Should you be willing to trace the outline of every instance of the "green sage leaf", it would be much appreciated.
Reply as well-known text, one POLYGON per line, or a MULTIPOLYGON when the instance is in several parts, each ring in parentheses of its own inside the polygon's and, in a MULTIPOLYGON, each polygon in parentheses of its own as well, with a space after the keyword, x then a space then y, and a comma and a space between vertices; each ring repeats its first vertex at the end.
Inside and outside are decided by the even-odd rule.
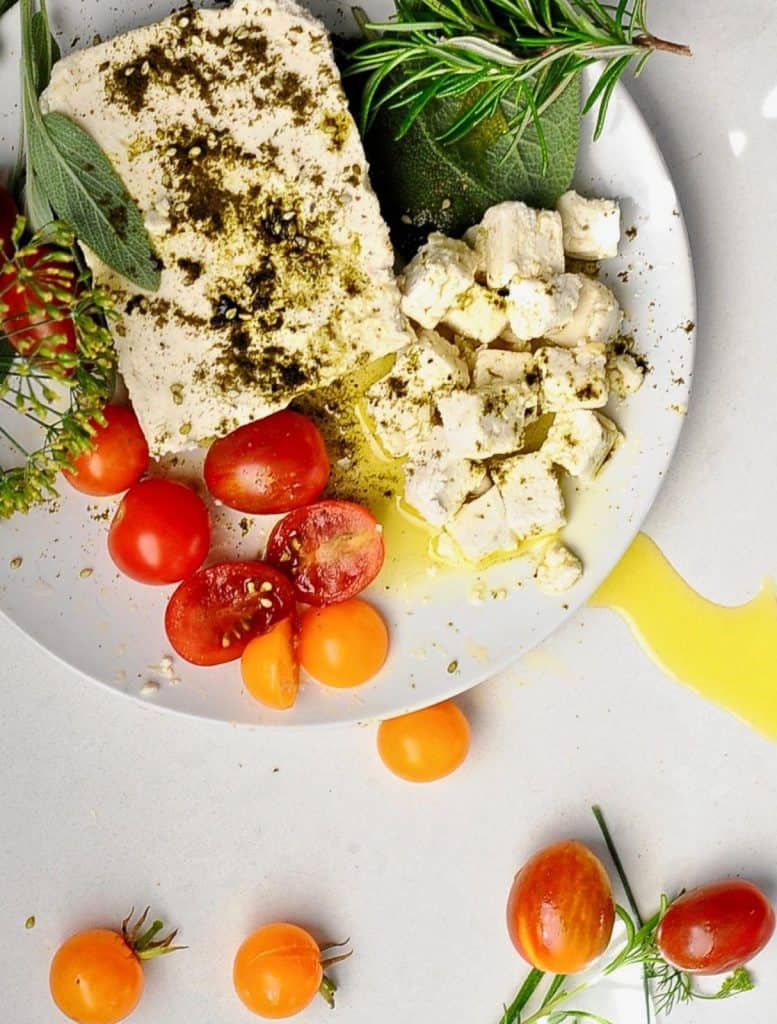
POLYGON ((33 53, 33 71, 35 88, 38 95, 48 86, 53 65, 61 58, 61 51, 51 32, 45 7, 33 14, 31 22, 31 29, 33 53))
POLYGON ((0 0, 0 17, 13 7, 14 7, 18 0, 0 0))

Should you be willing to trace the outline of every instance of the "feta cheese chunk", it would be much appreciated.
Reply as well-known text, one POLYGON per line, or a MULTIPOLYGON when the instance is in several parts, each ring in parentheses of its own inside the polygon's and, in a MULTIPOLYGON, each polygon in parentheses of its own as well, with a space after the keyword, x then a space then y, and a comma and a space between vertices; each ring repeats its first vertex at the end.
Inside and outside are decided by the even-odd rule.
POLYGON ((495 455, 513 452, 520 448, 523 441, 525 425, 536 417, 537 403, 537 387, 525 381, 468 391, 458 390, 442 397, 437 402, 437 408, 452 452, 463 458, 482 459, 495 455))
POLYGON ((399 349, 410 339, 401 310, 388 231, 369 183, 365 155, 342 88, 331 45, 323 25, 292 0, 237 0, 219 9, 185 7, 161 21, 68 55, 56 64, 40 106, 69 116, 101 146, 139 206, 161 264, 161 286, 154 294, 143 292, 86 252, 97 283, 111 292, 123 317, 112 326, 121 373, 154 456, 190 447, 285 407, 297 395, 339 379, 363 363, 399 349))
POLYGON ((504 297, 476 283, 458 296, 455 302, 447 311, 442 322, 453 331, 466 337, 487 344, 495 340, 507 326, 508 320, 504 297))
POLYGON ((558 201, 557 208, 562 218, 564 251, 570 256, 585 260, 597 260, 617 257, 621 234, 619 203, 609 199, 586 198, 580 195, 573 189, 563 194, 558 201))
POLYGON ((371 386, 365 394, 365 408, 372 420, 381 445, 389 455, 402 457, 431 434, 435 395, 469 383, 469 372, 456 347, 433 331, 421 331, 416 341, 398 354, 391 372, 371 386))
POLYGON ((474 353, 473 372, 473 383, 476 388, 484 388, 499 384, 524 382, 533 370, 533 355, 529 352, 520 352, 503 349, 481 348, 474 353))
POLYGON ((492 487, 480 496, 464 504, 445 527, 446 534, 453 539, 464 558, 473 563, 479 563, 492 557, 517 551, 518 543, 507 522, 505 505, 497 487, 492 487))
POLYGON ((562 274, 547 281, 531 279, 517 280, 510 283, 507 301, 507 312, 511 329, 517 338, 524 340, 541 338, 553 329, 557 329, 569 322, 578 306, 581 288, 580 275, 562 274))
POLYGON ((620 435, 619 430, 612 421, 598 412, 582 409, 557 414, 542 447, 542 452, 556 465, 561 467, 572 476, 590 479, 596 475, 611 452, 620 435))
POLYGON ((458 298, 474 284, 478 257, 465 242, 449 238, 439 233, 433 233, 404 270, 401 281, 402 292, 401 309, 404 314, 424 328, 432 328, 441 322, 446 313, 455 306, 458 298))
POLYGON ((559 412, 579 408, 585 409, 598 408, 606 404, 608 396, 608 388, 606 374, 606 356, 601 346, 584 346, 569 349, 547 346, 539 348, 535 354, 535 361, 540 377, 541 405, 543 412, 559 412))
POLYGON ((484 466, 461 458, 451 453, 447 439, 441 428, 435 428, 427 442, 414 452, 405 466, 405 501, 431 525, 439 527, 448 521, 459 511, 466 499, 480 488, 487 476, 484 466))
POLYGON ((624 399, 639 390, 644 382, 645 368, 631 353, 625 352, 612 357, 608 364, 607 376, 610 388, 619 398, 624 399))
POLYGON ((520 202, 504 202, 487 209, 475 238, 476 247, 485 265, 488 285, 493 288, 505 288, 514 278, 550 278, 565 271, 561 216, 555 211, 535 210, 520 202))
POLYGON ((554 594, 566 592, 577 583, 582 576, 583 568, 580 559, 562 543, 556 540, 546 546, 536 567, 534 577, 537 584, 545 593, 554 594))
POLYGON ((549 459, 541 452, 515 455, 494 465, 491 470, 492 478, 503 499, 508 524, 521 540, 558 532, 566 523, 564 500, 556 473, 549 459))
POLYGON ((557 344, 569 346, 584 343, 608 344, 618 336, 622 321, 622 313, 614 294, 602 283, 585 275, 578 275, 581 285, 577 305, 571 317, 563 326, 546 331, 546 337, 557 344))

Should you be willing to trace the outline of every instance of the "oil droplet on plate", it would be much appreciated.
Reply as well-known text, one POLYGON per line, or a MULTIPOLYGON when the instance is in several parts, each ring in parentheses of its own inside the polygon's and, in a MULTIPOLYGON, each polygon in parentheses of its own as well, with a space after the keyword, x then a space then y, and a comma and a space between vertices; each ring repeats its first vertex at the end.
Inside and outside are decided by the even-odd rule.
POLYGON ((655 543, 644 534, 639 534, 621 561, 588 602, 593 606, 608 607, 624 616, 647 651, 667 673, 740 717, 771 739, 777 739, 777 597, 772 581, 765 581, 760 592, 746 604, 732 607, 719 605, 698 594, 675 570, 655 543))

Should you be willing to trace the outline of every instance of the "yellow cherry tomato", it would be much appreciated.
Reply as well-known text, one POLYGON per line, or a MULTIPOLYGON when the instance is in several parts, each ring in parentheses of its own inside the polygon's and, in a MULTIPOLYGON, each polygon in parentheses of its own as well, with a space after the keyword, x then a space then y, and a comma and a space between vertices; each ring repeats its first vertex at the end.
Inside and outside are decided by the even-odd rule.
POLYGON ((385 765, 395 774, 409 782, 430 782, 441 778, 456 770, 467 756, 470 742, 470 727, 465 715, 453 701, 448 700, 427 708, 384 721, 379 726, 377 736, 378 751, 385 765))
POLYGON ((249 936, 238 949, 233 965, 233 983, 238 996, 248 1009, 263 1018, 278 1019, 295 1015, 305 1008, 319 992, 323 979, 320 947, 309 933, 296 925, 279 922, 263 926, 249 936))
POLYGON ((53 1000, 62 1013, 80 1024, 115 1024, 128 1016, 137 1006, 144 989, 144 975, 141 961, 121 933, 107 929, 89 929, 75 934, 66 940, 56 953, 50 965, 50 989, 53 1000))
POLYGON ((269 707, 277 709, 288 709, 294 705, 299 687, 299 664, 296 656, 294 631, 291 619, 287 618, 277 623, 266 633, 256 637, 248 643, 241 657, 241 674, 246 689, 259 701, 269 707))
POLYGON ((369 604, 358 598, 320 608, 310 608, 302 617, 300 626, 299 653, 301 666, 318 681, 329 686, 347 688, 365 683, 379 671, 387 658, 389 637, 386 625, 379 613, 369 604))

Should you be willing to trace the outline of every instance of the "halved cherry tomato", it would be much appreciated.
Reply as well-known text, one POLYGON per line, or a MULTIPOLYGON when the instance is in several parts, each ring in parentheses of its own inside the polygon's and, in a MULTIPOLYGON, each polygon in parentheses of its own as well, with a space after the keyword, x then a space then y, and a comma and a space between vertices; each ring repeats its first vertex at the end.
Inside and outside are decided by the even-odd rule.
POLYGON ((22 355, 35 355, 43 345, 51 347, 53 353, 77 351, 76 331, 71 312, 78 291, 77 268, 70 258, 51 258, 60 251, 51 246, 42 246, 22 259, 25 268, 30 271, 32 280, 22 280, 15 271, 0 275, 0 325, 14 348, 22 355), (45 309, 45 304, 62 313, 61 318, 45 309))
POLYGON ((229 507, 252 514, 272 514, 290 511, 314 501, 322 492, 329 474, 329 462, 323 438, 314 423, 305 416, 290 410, 285 410, 241 427, 211 445, 204 463, 204 479, 211 493, 229 507))
MULTIPOLYGON (((0 186, 0 267, 2 263, 2 258, 8 259, 13 255, 12 232, 19 213, 11 193, 6 189, 0 186)), ((2 302, 2 296, 0 296, 0 302, 2 302)))
POLYGON ((665 960, 681 970, 703 975, 724 973, 743 965, 763 949, 775 931, 775 913, 767 898, 759 888, 746 880, 730 879, 698 888, 681 896, 671 904, 661 921, 657 934, 658 949, 665 960))
POLYGON ((291 619, 284 619, 273 626, 264 634, 253 638, 244 649, 241 659, 241 673, 244 684, 253 697, 270 708, 287 709, 294 705, 299 687, 299 663, 297 659, 294 627, 291 619))
POLYGON ((210 541, 210 525, 207 507, 195 491, 183 484, 163 479, 147 479, 135 484, 125 495, 118 507, 109 531, 108 546, 110 554, 118 568, 133 579, 146 584, 164 584, 180 581, 195 571, 206 558, 210 541))
POLYGON ((547 847, 535 854, 516 875, 508 900, 507 921, 510 936, 520 955, 538 970, 559 974, 573 974, 582 970, 603 953, 611 939, 615 913, 611 886, 603 865, 589 849, 577 841, 563 841, 547 847))
POLYGON ((107 496, 121 493, 136 483, 147 470, 149 462, 149 449, 137 419, 131 408, 125 406, 109 405, 104 408, 105 425, 94 424, 96 432, 93 438, 93 447, 72 461, 73 470, 64 470, 63 474, 71 485, 81 492, 95 496, 107 496))
POLYGON ((367 508, 348 501, 326 500, 290 513, 277 523, 270 535, 265 556, 268 561, 290 577, 300 601, 316 606, 322 606, 347 600, 357 595, 375 579, 384 563, 385 551, 381 528, 367 508))
POLYGON ((284 923, 272 923, 260 928, 243 941, 237 952, 233 967, 233 982, 237 995, 249 1010, 263 1018, 278 1019, 293 1016, 307 1007, 318 993, 324 979, 320 947, 309 933, 296 925, 284 923))
POLYGON ((173 594, 166 609, 165 626, 171 643, 180 656, 195 665, 217 665, 239 658, 252 638, 267 632, 274 624, 295 615, 295 602, 292 587, 284 576, 261 561, 238 561, 211 566, 201 570, 182 583, 173 594))
POLYGON ((362 684, 374 676, 385 662, 388 650, 388 630, 380 614, 370 604, 358 599, 352 599, 322 608, 311 608, 304 613, 300 622, 299 655, 303 668, 319 682, 335 687, 346 688, 362 684))
POLYGON ((378 728, 377 739, 378 750, 381 758, 390 771, 407 781, 418 782, 430 782, 444 777, 456 770, 464 761, 469 751, 470 730, 467 718, 453 701, 448 700, 426 708, 381 722, 378 728))

